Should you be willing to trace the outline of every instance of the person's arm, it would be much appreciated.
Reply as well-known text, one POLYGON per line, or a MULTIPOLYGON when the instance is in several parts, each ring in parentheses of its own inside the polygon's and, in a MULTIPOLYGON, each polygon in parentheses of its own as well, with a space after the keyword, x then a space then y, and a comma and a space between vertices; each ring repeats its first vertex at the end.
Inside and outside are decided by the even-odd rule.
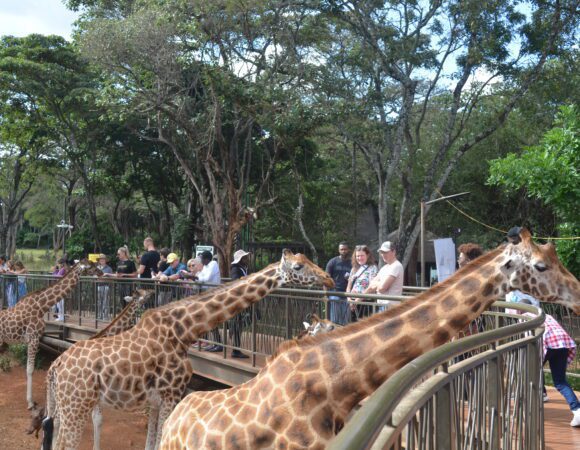
POLYGON ((393 275, 388 275, 385 280, 381 283, 377 285, 376 290, 378 293, 383 292, 389 289, 394 282, 396 281, 396 277, 393 275))
POLYGON ((325 272, 326 271, 332 278, 333 276, 335 262, 335 260, 333 257, 327 264, 325 272))
POLYGON ((146 266, 142 264, 141 263, 137 269, 137 273, 138 275, 142 275, 144 273, 146 266))

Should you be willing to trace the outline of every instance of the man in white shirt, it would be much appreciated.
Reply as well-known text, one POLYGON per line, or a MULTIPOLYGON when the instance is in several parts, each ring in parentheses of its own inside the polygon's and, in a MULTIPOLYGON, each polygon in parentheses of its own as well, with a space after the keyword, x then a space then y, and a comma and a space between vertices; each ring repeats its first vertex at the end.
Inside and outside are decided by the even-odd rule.
MULTIPOLYGON (((380 248, 379 252, 385 264, 380 270, 375 278, 370 282, 369 286, 364 293, 374 293, 388 295, 402 295, 404 273, 404 269, 401 263, 397 260, 395 244, 389 241, 384 241, 380 248)), ((399 303, 386 300, 378 300, 377 303, 385 306, 379 308, 380 311, 385 310, 389 305, 399 303)))
MULTIPOLYGON (((218 263, 215 261, 213 259, 212 253, 208 251, 201 252, 201 260, 203 265, 203 269, 197 274, 197 281, 202 283, 221 284, 221 277, 218 263)), ((214 286, 202 286, 202 290, 206 290, 214 286)))

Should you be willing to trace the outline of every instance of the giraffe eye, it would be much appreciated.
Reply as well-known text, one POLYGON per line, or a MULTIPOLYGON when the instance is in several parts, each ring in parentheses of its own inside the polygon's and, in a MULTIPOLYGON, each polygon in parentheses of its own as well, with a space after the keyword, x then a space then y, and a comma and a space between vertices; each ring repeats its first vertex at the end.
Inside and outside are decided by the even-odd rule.
POLYGON ((536 263, 534 266, 534 267, 537 271, 542 272, 546 271, 549 268, 543 263, 536 263))
POLYGON ((293 265, 293 269, 297 271, 301 270, 304 266, 304 265, 296 263, 296 264, 293 265))

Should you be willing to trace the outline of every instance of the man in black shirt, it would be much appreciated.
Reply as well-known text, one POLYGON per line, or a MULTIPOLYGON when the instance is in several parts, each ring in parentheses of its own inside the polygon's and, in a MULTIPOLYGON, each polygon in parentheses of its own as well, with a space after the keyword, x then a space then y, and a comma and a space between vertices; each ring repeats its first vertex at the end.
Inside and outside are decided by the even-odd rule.
MULTIPOLYGON (((338 247, 339 255, 331 259, 326 266, 326 271, 333 279, 335 283, 335 291, 340 292, 345 292, 348 284, 348 279, 352 268, 350 250, 349 246, 347 242, 341 242, 338 247)), ((349 316, 349 308, 345 297, 329 296, 330 321, 342 325, 347 325, 349 316)))
POLYGON ((138 268, 137 272, 140 278, 152 278, 152 270, 153 272, 157 271, 160 258, 160 254, 156 251, 153 239, 150 237, 146 237, 143 243, 144 249, 147 251, 141 256, 139 268, 138 268))

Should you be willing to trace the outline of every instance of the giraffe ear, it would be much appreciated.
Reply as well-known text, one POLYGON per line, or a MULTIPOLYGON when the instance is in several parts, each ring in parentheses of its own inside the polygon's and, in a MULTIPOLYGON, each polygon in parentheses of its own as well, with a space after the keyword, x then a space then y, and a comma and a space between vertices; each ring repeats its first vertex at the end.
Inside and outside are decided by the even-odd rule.
POLYGON ((293 252, 291 250, 287 249, 283 249, 283 259, 286 258, 294 256, 293 252))
POLYGON ((131 296, 125 296, 124 298, 125 302, 129 302, 134 298, 131 296))
POLYGON ((308 330, 310 328, 310 324, 307 322, 303 322, 303 325, 306 330, 308 330))

